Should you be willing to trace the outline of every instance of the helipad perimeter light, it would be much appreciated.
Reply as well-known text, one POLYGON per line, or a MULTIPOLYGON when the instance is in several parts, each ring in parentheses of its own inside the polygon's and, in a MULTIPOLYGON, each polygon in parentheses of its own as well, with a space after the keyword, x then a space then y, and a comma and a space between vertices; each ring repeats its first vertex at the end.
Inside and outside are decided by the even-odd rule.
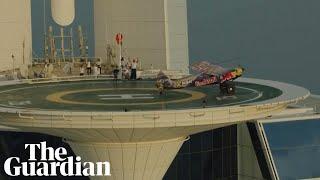
POLYGON ((62 26, 66 26, 71 24, 73 21, 75 17, 75 4, 74 0, 51 0, 51 8, 52 16, 55 22, 62 26))

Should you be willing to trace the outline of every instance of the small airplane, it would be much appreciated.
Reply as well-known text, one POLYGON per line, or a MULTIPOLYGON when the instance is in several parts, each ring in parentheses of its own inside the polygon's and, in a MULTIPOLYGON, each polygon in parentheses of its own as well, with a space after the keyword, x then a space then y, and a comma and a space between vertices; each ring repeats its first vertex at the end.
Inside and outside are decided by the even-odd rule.
POLYGON ((214 65, 206 61, 201 61, 195 63, 191 65, 191 69, 200 73, 196 75, 191 75, 178 79, 174 79, 176 80, 171 79, 162 72, 157 75, 156 87, 160 90, 159 91, 161 95, 164 89, 178 89, 188 87, 198 87, 210 85, 214 85, 219 84, 220 86, 220 93, 224 95, 235 95, 235 85, 233 81, 242 75, 244 71, 243 67, 239 66, 235 68, 228 70, 218 65, 214 65))

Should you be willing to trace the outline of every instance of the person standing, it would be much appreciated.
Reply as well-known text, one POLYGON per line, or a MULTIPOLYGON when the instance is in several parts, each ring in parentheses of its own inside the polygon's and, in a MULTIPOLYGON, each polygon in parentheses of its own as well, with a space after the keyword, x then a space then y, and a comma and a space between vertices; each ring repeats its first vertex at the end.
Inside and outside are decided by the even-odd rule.
POLYGON ((45 62, 44 69, 43 68, 43 73, 45 78, 48 78, 49 67, 48 69, 49 65, 49 63, 45 62))
POLYGON ((94 76, 98 76, 99 74, 98 68, 96 64, 95 64, 93 68, 93 72, 94 76))
POLYGON ((91 67, 91 63, 88 59, 87 61, 87 75, 91 75, 91 70, 92 72, 91 67))
POLYGON ((81 65, 80 68, 80 76, 83 76, 85 71, 83 65, 81 65))
POLYGON ((133 61, 131 65, 131 78, 132 80, 136 80, 136 71, 138 63, 138 60, 133 59, 133 61))
POLYGON ((99 58, 96 64, 99 71, 99 74, 101 74, 101 68, 102 70, 101 65, 101 60, 99 58))
POLYGON ((124 57, 121 57, 121 59, 120 63, 121 69, 124 69, 125 63, 124 57))
POLYGON ((118 78, 119 69, 118 66, 115 66, 115 69, 113 70, 114 80, 117 80, 118 78))

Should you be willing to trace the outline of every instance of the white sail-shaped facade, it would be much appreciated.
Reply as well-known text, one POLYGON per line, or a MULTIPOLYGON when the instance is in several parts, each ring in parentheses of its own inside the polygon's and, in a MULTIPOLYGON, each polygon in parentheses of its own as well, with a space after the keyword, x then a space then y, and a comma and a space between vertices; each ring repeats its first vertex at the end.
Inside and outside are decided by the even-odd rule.
POLYGON ((31 63, 32 45, 31 22, 31 7, 30 0, 1 0, 0 13, 0 61, 0 71, 12 70, 13 68, 17 69, 27 65, 31 63))

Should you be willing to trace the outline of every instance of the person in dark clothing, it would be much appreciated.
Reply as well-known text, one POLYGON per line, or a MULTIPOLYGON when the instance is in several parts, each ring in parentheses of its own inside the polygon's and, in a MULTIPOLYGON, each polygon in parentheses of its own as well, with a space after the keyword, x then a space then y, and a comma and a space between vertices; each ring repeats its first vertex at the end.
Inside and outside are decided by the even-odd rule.
POLYGON ((92 72, 91 67, 91 63, 88 59, 86 66, 87 66, 87 75, 91 75, 92 72))
POLYGON ((138 60, 133 59, 133 61, 131 65, 131 78, 132 80, 136 80, 137 76, 136 78, 136 71, 138 63, 138 60))
POLYGON ((114 80, 117 80, 118 78, 118 76, 119 70, 117 65, 116 67, 113 71, 114 80))

